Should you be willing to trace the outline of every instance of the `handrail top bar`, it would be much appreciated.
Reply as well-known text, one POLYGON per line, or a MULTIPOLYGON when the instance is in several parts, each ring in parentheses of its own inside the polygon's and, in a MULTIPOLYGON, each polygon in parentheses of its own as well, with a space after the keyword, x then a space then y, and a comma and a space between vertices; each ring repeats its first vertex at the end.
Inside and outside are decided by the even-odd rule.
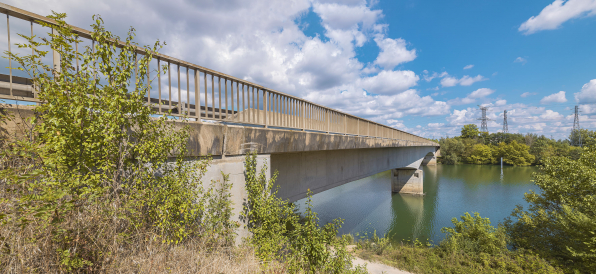
MULTIPOLYGON (((160 60, 198 70, 204 73, 212 74, 225 79, 230 80, 263 90, 281 95, 322 108, 333 111, 340 114, 354 118, 397 131, 404 133, 427 140, 427 139, 401 130, 347 113, 326 107, 303 99, 295 96, 278 91, 229 75, 213 70, 194 64, 169 56, 159 53, 153 53, 155 58, 160 60)), ((35 21, 39 21, 51 24, 58 24, 55 20, 24 10, 0 2, 0 12, 11 16, 36 23, 35 21)), ((82 37, 89 39, 92 39, 90 31, 71 25, 69 25, 75 33, 82 37)), ((142 54, 147 54, 146 49, 135 45, 137 53, 142 54)), ((125 43, 121 41, 116 42, 124 47, 125 43)))

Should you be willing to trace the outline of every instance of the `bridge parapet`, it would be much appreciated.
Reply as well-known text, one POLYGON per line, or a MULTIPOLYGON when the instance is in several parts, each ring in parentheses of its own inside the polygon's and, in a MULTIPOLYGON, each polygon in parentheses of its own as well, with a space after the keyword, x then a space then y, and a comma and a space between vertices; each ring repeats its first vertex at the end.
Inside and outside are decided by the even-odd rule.
MULTIPOLYGON (((334 139, 357 140, 364 138, 378 138, 396 143, 405 141, 409 143, 429 143, 427 139, 375 122, 336 110, 241 79, 210 69, 162 54, 156 52, 157 66, 159 70, 164 63, 168 66, 167 92, 162 89, 161 77, 158 77, 157 89, 152 89, 149 82, 146 98, 147 104, 159 113, 194 119, 198 122, 211 121, 222 123, 235 123, 254 127, 275 128, 360 137, 354 138, 347 137, 334 139), (177 81, 177 85, 173 86, 172 73, 177 81), (181 74, 185 74, 185 83, 181 83, 181 74)), ((0 99, 37 102, 37 92, 29 80, 12 76, 12 63, 9 63, 9 75, 0 76, 0 99)), ((7 14, 8 31, 7 32, 8 49, 10 53, 10 18, 31 22, 31 35, 33 35, 33 25, 41 22, 56 24, 52 19, 4 4, 0 2, 0 13, 7 14)), ((91 33, 87 30, 72 26, 74 32, 82 38, 91 39, 91 33)), ((149 71, 147 75, 136 75, 137 81, 148 82, 151 76, 149 71)), ((142 47, 136 47, 137 54, 143 55, 147 53, 142 47)), ((308 134, 293 134, 297 138, 307 138, 308 134)), ((60 67, 59 55, 54 61, 54 65, 60 67)), ((123 46, 123 42, 117 41, 123 46)))

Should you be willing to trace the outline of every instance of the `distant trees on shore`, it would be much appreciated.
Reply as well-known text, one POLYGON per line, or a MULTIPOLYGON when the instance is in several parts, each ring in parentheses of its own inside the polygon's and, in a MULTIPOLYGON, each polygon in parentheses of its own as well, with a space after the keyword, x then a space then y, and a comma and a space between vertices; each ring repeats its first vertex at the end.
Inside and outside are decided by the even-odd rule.
POLYGON ((566 140, 556 140, 545 137, 547 136, 529 133, 525 134, 515 133, 492 133, 480 132, 475 124, 468 124, 463 127, 461 131, 461 136, 449 138, 441 138, 439 142, 441 146, 441 155, 440 162, 444 164, 456 164, 460 163, 479 164, 499 164, 502 157, 504 164, 519 166, 536 165, 542 165, 544 160, 550 157, 557 156, 567 157, 571 159, 578 159, 581 152, 581 148, 571 145, 577 142, 580 135, 585 146, 596 144, 596 132, 585 129, 582 129, 579 134, 571 136, 566 140))

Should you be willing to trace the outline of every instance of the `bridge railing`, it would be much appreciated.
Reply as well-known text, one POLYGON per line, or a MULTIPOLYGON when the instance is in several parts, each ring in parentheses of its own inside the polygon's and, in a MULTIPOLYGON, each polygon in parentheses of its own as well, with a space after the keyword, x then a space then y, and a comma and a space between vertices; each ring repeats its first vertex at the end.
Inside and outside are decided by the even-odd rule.
MULTIPOLYGON (((164 64, 168 66, 166 90, 162 87, 162 77, 157 77, 158 83, 156 89, 150 87, 146 98, 149 105, 158 112, 181 117, 194 118, 198 121, 209 120, 258 126, 330 133, 407 141, 424 145, 437 146, 435 142, 391 127, 336 110, 238 78, 178 59, 162 54, 154 54, 159 69, 164 64), (181 83, 181 73, 186 73, 185 83, 181 83), (177 85, 173 88, 172 77, 173 72, 177 85)), ((0 75, 0 99, 6 99, 37 102, 35 91, 29 79, 12 76, 12 64, 9 60, 9 75, 0 75)), ((33 25, 41 22, 56 24, 52 19, 0 3, 0 13, 7 14, 7 35, 8 51, 11 52, 10 31, 10 19, 14 18, 31 22, 31 35, 33 35, 33 25)), ((74 32, 83 38, 91 40, 91 32, 71 25, 74 32)), ((137 54, 147 54, 143 48, 137 47, 137 54)), ((148 74, 140 77, 152 77, 148 74)))

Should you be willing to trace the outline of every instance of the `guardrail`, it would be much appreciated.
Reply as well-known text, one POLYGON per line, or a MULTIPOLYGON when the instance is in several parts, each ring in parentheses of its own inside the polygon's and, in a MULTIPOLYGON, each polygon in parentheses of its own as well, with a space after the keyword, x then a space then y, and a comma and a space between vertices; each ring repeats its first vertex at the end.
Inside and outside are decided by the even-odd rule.
MULTIPOLYGON (((159 113, 169 113, 169 115, 208 120, 268 127, 286 128, 305 131, 316 131, 328 133, 410 141, 426 145, 438 146, 438 144, 426 139, 394 128, 326 107, 244 80, 162 54, 156 53, 155 57, 160 68, 163 63, 168 65, 167 97, 162 88, 161 77, 158 77, 157 98, 152 97, 151 88, 146 98, 149 105, 159 113), (172 65, 176 66, 177 77, 176 98, 172 98, 172 65), (183 69, 186 69, 186 92, 182 95, 180 76, 183 69), (194 103, 190 99, 190 88, 191 74, 194 81, 194 103)), ((9 75, 0 75, 0 99, 6 99, 37 102, 35 91, 29 79, 12 76, 12 64, 9 59, 9 75)), ((52 19, 0 3, 0 13, 7 14, 7 33, 8 51, 11 52, 10 35, 10 18, 12 17, 31 22, 31 32, 33 36, 33 25, 40 21, 51 24, 57 23, 52 19)), ((91 40, 90 32, 71 25, 74 32, 83 38, 91 40)), ((137 47, 137 53, 142 55, 147 54, 143 48, 137 47)))

